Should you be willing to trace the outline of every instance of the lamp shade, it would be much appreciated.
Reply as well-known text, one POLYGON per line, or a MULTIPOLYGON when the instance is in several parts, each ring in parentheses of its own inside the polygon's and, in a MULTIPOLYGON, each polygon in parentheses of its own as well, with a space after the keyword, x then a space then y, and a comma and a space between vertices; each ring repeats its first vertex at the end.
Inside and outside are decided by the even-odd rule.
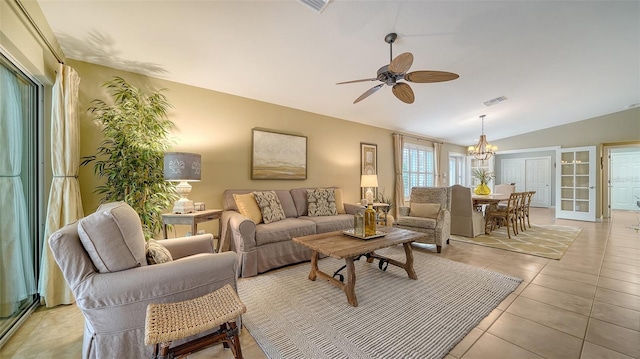
POLYGON ((186 182, 201 181, 201 155, 199 154, 182 152, 166 152, 164 158, 164 177, 166 181, 186 182))
POLYGON ((361 178, 361 187, 378 187, 378 182, 377 175, 362 175, 361 178))

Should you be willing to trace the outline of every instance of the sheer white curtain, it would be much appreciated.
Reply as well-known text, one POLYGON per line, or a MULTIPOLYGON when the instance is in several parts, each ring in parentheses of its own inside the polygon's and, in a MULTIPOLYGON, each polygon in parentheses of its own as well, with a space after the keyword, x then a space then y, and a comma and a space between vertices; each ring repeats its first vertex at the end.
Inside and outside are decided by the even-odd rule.
POLYGON ((443 180, 442 171, 441 158, 442 148, 443 144, 438 142, 433 142, 434 156, 434 181, 436 187, 446 186, 443 180))
POLYGON ((393 134, 393 144, 395 183, 395 191, 394 195, 395 199, 394 216, 396 219, 399 218, 399 208, 404 205, 404 189, 402 173, 403 147, 404 149, 404 137, 400 134, 393 134))
POLYGON ((29 228, 28 217, 21 175, 23 152, 23 132, 22 103, 20 86, 14 74, 4 67, 0 67, 0 259, 0 317, 8 317, 19 309, 21 302, 36 293, 33 257, 34 253, 29 228))
POLYGON ((80 159, 79 151, 80 143, 78 116, 78 88, 80 79, 75 70, 68 66, 59 63, 55 84, 52 91, 51 140, 51 157, 53 176, 49 197, 40 272, 39 292, 47 307, 51 307, 61 304, 70 304, 75 300, 64 278, 51 253, 48 243, 49 236, 58 229, 83 217, 83 212, 79 184, 77 177, 80 159))

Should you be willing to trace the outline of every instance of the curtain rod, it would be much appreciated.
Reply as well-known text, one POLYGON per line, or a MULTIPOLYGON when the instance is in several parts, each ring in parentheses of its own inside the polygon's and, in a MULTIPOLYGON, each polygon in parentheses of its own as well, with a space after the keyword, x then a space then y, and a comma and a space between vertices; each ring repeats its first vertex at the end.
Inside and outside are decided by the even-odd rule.
POLYGON ((444 144, 444 142, 439 141, 427 138, 419 137, 415 136, 411 136, 404 134, 395 132, 392 134, 396 135, 395 134, 403 135, 401 136, 417 140, 427 141, 435 143, 444 144))
POLYGON ((37 25, 20 0, 15 0, 15 2, 29 21, 37 33, 44 42, 50 51, 52 53, 59 63, 64 64, 62 59, 55 50, 51 44, 37 25))

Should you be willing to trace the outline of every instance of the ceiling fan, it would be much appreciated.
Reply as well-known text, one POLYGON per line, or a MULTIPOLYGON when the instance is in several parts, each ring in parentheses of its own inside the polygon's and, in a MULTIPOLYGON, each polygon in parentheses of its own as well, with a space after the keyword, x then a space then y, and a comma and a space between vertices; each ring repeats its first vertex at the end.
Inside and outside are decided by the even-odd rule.
POLYGON ((398 81, 403 80, 416 83, 429 83, 449 81, 457 79, 459 75, 451 72, 435 71, 415 71, 407 73, 413 62, 413 54, 409 52, 402 53, 395 58, 393 58, 392 46, 397 38, 397 33, 390 33, 385 36, 384 40, 390 45, 390 63, 380 68, 377 72, 377 77, 365 79, 349 81, 337 83, 337 85, 351 83, 381 80, 382 83, 375 86, 365 92, 353 102, 355 104, 366 98, 377 91, 385 85, 392 86, 392 92, 398 99, 406 103, 410 104, 414 102, 415 98, 414 94, 408 83, 398 81))

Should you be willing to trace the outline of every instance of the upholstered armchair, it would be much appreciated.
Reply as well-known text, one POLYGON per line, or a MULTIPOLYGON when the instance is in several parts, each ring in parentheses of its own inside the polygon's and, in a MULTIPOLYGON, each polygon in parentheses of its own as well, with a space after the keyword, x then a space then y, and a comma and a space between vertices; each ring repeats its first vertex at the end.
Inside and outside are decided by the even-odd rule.
POLYGON ((459 185, 453 185, 451 188, 451 234, 464 236, 467 237, 475 237, 484 233, 485 228, 483 214, 475 209, 473 205, 472 192, 471 188, 466 187, 459 185))
POLYGON ((441 252, 442 243, 449 240, 451 225, 450 205, 451 201, 450 196, 450 187, 414 187, 411 189, 410 202, 410 206, 399 207, 399 218, 395 221, 394 226, 400 228, 421 232, 426 234, 426 238, 423 243, 435 244, 437 252, 441 252))
MULTIPOLYGON (((53 255, 73 293, 78 307, 84 315, 85 324, 82 358, 151 358, 153 347, 144 345, 145 316, 148 304, 184 301, 205 295, 229 284, 236 289, 236 255, 232 252, 216 254, 213 249, 213 238, 210 234, 156 241, 156 247, 164 256, 165 263, 148 265, 146 257, 149 253, 146 249, 141 224, 137 213, 125 203, 119 202, 103 205, 94 213, 53 233, 49 240, 53 255)), ((173 343, 177 345, 209 333, 205 332, 173 343)), ((158 261, 163 255, 155 253, 154 258, 158 261)))

